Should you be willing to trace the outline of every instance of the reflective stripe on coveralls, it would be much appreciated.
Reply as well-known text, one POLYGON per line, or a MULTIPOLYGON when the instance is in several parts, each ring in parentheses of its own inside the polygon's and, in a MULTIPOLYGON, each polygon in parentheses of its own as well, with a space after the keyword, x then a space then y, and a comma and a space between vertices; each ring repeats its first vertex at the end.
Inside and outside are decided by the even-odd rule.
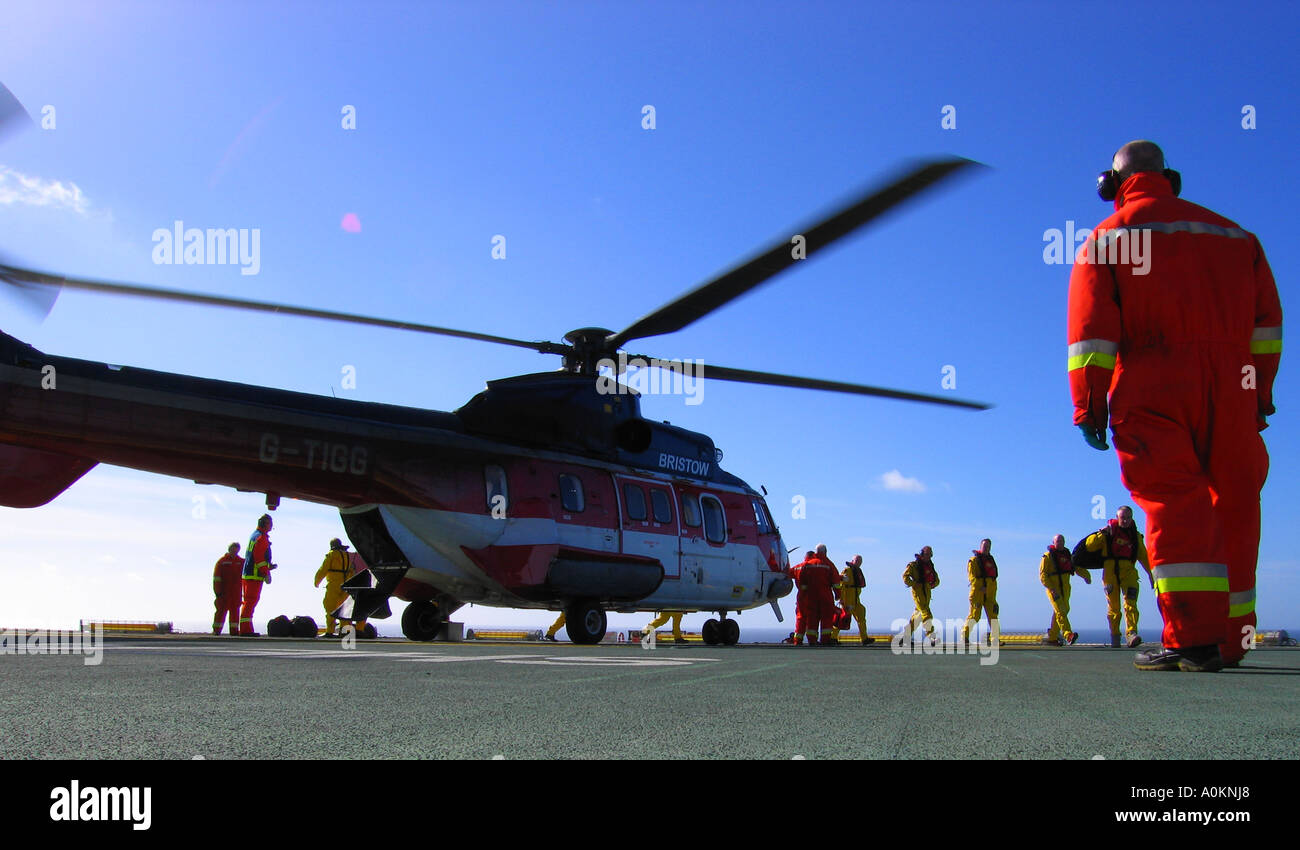
POLYGON ((1093 339, 1070 344, 1067 350, 1067 371, 1072 371, 1090 365, 1094 365, 1107 369, 1113 369, 1115 365, 1115 356, 1118 350, 1118 344, 1112 341, 1100 339, 1093 339))
POLYGON ((1252 334, 1250 350, 1252 354, 1271 353, 1280 354, 1282 350, 1282 329, 1279 325, 1275 327, 1256 327, 1252 334))

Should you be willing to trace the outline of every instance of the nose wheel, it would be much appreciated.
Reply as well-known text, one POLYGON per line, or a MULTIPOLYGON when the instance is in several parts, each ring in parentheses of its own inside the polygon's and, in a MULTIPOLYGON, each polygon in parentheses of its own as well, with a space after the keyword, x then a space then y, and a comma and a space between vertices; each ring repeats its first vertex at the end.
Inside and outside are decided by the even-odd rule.
POLYGON ((724 613, 721 619, 710 619, 705 622, 701 631, 702 640, 707 645, 724 645, 731 646, 738 643, 740 634, 740 628, 737 621, 726 618, 724 613))

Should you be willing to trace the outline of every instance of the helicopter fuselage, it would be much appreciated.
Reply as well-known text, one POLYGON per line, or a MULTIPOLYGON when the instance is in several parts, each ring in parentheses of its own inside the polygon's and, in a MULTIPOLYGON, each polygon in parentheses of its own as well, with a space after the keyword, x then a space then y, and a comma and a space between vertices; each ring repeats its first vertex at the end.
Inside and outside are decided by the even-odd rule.
MULTIPOLYGON (((49 355, 0 333, 0 504, 35 508, 54 498, 99 462, 267 494, 269 506, 294 498, 336 506, 356 550, 387 583, 381 596, 438 604, 442 618, 465 602, 506 607, 565 609, 578 599, 607 610, 745 610, 789 593, 786 552, 762 496, 718 467, 716 450, 706 436, 640 418, 636 394, 604 395, 590 377, 555 372, 498 381, 456 413, 331 398, 49 355)), ((365 614, 383 616, 388 606, 373 603, 365 614)))

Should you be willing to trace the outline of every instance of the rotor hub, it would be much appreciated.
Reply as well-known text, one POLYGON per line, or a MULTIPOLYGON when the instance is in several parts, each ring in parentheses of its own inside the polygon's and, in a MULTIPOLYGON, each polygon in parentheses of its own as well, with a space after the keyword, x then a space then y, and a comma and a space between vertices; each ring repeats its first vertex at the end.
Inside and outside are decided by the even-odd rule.
POLYGON ((607 341, 613 332, 604 328, 590 327, 573 330, 565 335, 564 340, 573 347, 565 355, 564 370, 577 374, 592 375, 597 374, 597 363, 603 358, 613 356, 613 352, 607 341))

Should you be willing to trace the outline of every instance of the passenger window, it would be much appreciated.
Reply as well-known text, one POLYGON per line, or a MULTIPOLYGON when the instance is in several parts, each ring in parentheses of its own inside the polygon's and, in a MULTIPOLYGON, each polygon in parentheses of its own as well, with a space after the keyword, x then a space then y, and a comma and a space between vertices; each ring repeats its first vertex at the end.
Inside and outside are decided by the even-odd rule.
POLYGON ((681 499, 683 522, 687 527, 697 528, 701 526, 701 512, 698 498, 695 494, 683 493, 681 499))
POLYGON ((582 512, 585 508, 584 494, 581 480, 576 476, 562 473, 559 477, 560 492, 562 505, 565 511, 573 513, 582 512))
POLYGON ((498 465, 487 465, 485 469, 485 484, 487 509, 490 513, 495 509, 506 510, 508 497, 506 475, 504 469, 498 465))
POLYGON ((671 523, 673 518, 671 506, 668 497, 666 493, 657 489, 651 489, 651 496, 653 515, 656 522, 662 524, 666 524, 671 523))
POLYGON ((640 486, 628 483, 623 486, 627 515, 631 520, 639 520, 643 521, 647 519, 647 509, 644 492, 640 486))
POLYGON ((721 503, 715 498, 711 496, 706 496, 701 499, 706 539, 714 543, 725 543, 727 531, 725 515, 721 503))

